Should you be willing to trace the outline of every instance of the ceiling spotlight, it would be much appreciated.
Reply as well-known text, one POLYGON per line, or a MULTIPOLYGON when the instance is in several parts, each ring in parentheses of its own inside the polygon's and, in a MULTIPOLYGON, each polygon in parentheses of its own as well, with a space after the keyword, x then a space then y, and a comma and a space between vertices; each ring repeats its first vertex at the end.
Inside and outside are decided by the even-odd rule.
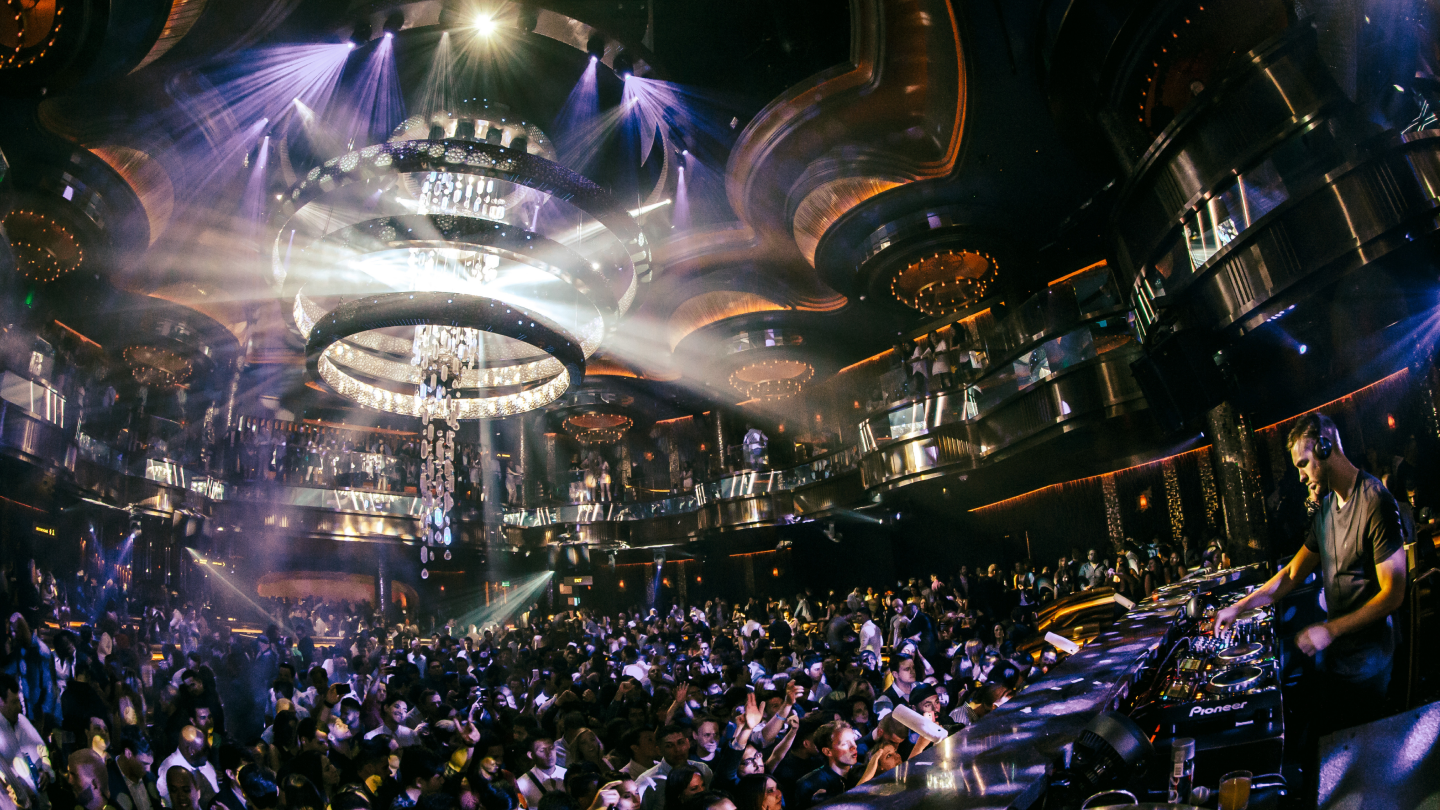
POLYGON ((347 49, 352 50, 356 48, 357 46, 356 42, 352 41, 347 41, 346 43, 347 49))
POLYGON ((688 149, 683 149, 681 150, 681 154, 682 156, 686 156, 688 157, 690 153, 689 153, 688 149))
POLYGON ((623 79, 629 79, 634 71, 634 60, 627 50, 622 49, 616 55, 612 63, 613 70, 623 79))
POLYGON ((393 37, 393 32, 386 30, 383 35, 385 39, 389 39, 393 37))
POLYGON ((475 27, 480 34, 484 36, 488 36, 495 32, 497 26, 495 20, 491 17, 483 14, 478 16, 475 21, 475 27))
POLYGON ((1300 344, 1298 348, 1299 354, 1303 355, 1308 352, 1308 346, 1305 344, 1300 344))
POLYGON ((596 32, 589 37, 586 44, 586 50, 591 56, 593 60, 599 60, 604 58, 607 44, 605 36, 603 34, 596 32))

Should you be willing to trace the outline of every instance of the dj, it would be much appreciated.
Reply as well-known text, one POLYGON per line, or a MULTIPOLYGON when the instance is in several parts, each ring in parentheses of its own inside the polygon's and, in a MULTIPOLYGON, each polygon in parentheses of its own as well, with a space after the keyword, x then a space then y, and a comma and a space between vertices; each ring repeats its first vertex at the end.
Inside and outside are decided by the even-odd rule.
POLYGON ((1324 701, 1324 711, 1317 713, 1332 730, 1371 720, 1382 709, 1392 670, 1395 640, 1391 614, 1403 603, 1406 585, 1406 562, 1402 542, 1402 527, 1396 501, 1378 479, 1356 468, 1345 456, 1336 427, 1328 417, 1315 412, 1301 418, 1288 434, 1287 447, 1302 482, 1319 506, 1306 531, 1304 544, 1289 563, 1258 589, 1216 615, 1217 634, 1229 628, 1242 611, 1276 603, 1318 568, 1321 572, 1328 620, 1304 628, 1294 640, 1301 651, 1315 659, 1316 671, 1308 676, 1302 691, 1324 701))

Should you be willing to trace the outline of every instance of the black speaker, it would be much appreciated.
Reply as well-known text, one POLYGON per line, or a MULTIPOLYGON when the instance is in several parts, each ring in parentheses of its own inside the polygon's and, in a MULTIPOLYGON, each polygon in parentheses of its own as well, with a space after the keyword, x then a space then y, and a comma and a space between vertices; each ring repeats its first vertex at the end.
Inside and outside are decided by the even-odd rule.
POLYGON ((1178 432, 1202 418, 1206 412, 1222 402, 1232 392, 1232 383, 1217 359, 1218 347, 1210 335, 1193 330, 1174 333, 1146 351, 1146 356, 1132 363, 1131 370, 1160 426, 1167 432, 1178 432))

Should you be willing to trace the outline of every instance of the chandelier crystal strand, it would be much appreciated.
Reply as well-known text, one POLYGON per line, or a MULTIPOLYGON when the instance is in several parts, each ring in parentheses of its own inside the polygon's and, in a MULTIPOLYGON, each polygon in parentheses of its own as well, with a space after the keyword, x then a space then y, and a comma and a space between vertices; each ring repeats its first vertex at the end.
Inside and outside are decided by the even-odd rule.
MULTIPOLYGON (((421 530, 421 562, 426 563, 434 558, 434 549, 448 547, 453 541, 451 516, 454 506, 455 478, 454 456, 455 438, 459 428, 460 403, 457 393, 464 372, 477 368, 481 336, 478 330, 458 327, 424 325, 416 327, 412 361, 421 371, 416 400, 419 417, 426 427, 421 442, 421 460, 420 492, 423 518, 421 530)), ((422 578, 428 578, 428 570, 422 568, 422 578)))

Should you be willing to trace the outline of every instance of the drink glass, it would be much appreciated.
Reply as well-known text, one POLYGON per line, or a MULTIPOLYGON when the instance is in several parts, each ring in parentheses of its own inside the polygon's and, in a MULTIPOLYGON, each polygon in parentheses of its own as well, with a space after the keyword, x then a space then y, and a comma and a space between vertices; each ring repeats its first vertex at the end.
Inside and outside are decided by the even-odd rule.
POLYGON ((1249 800, 1252 772, 1241 770, 1228 773, 1222 778, 1219 789, 1219 810, 1246 810, 1249 800))

